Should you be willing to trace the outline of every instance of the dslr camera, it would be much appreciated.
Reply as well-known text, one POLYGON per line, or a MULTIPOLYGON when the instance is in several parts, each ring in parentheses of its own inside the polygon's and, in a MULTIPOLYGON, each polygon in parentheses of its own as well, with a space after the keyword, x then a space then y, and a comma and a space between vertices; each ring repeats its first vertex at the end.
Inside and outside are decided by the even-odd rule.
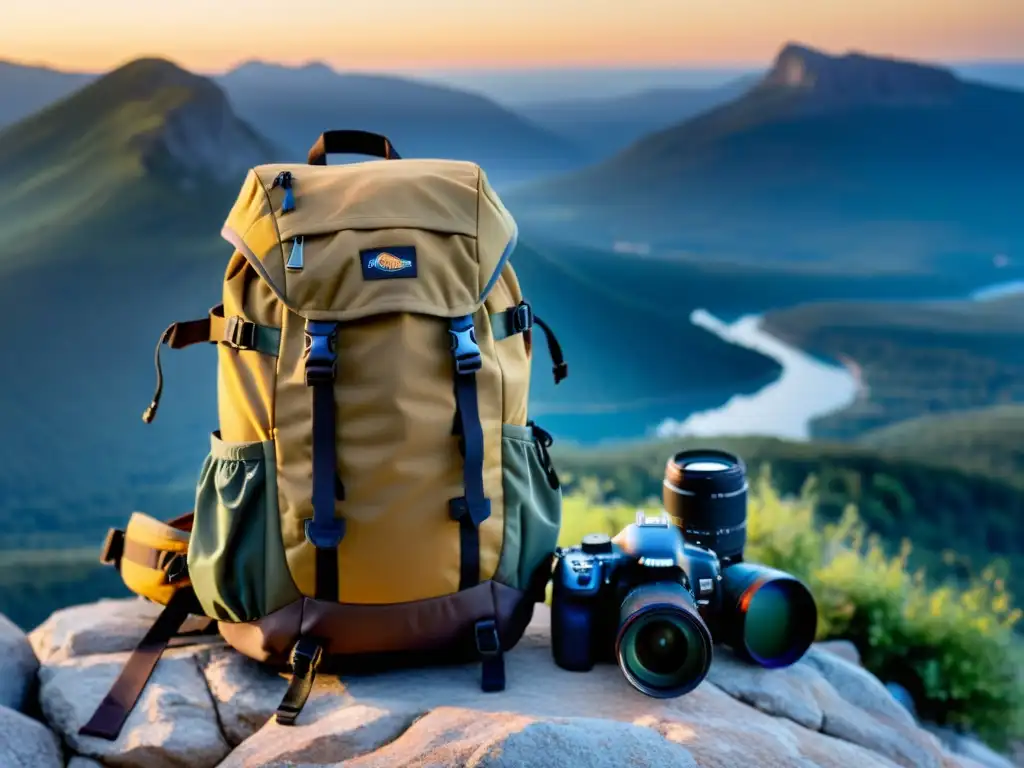
POLYGON ((617 662, 627 680, 638 690, 652 697, 669 698, 684 695, 698 686, 708 674, 716 642, 730 646, 740 658, 766 668, 781 668, 800 660, 815 638, 817 608, 808 588, 792 575, 762 565, 744 562, 748 486, 743 461, 723 451, 700 450, 679 452, 668 461, 663 486, 664 514, 652 518, 638 512, 637 519, 614 537, 595 533, 584 536, 579 545, 556 551, 552 604, 552 647, 555 663, 566 670, 589 671, 597 662, 617 662))

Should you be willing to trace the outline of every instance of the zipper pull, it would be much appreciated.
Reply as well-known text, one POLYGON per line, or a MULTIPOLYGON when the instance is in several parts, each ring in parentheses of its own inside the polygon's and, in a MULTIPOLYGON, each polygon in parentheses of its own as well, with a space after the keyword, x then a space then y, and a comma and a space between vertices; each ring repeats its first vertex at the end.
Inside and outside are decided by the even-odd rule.
POLYGON ((283 171, 275 178, 271 188, 272 190, 280 186, 285 192, 284 198, 282 203, 281 214, 286 213, 295 209, 295 199, 293 189, 293 178, 291 172, 287 171, 283 171))
POLYGON ((299 235, 293 238, 292 248, 286 266, 286 270, 291 271, 302 271, 304 264, 303 260, 304 242, 304 236, 299 235))

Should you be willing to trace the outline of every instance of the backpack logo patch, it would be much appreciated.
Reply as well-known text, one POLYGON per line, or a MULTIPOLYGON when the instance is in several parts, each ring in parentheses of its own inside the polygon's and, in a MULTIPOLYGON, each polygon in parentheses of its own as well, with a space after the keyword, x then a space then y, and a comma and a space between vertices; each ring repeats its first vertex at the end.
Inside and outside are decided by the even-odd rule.
POLYGON ((363 275, 364 279, 369 280, 400 278, 415 278, 417 274, 416 251, 415 246, 396 246, 382 249, 368 249, 360 252, 363 275))

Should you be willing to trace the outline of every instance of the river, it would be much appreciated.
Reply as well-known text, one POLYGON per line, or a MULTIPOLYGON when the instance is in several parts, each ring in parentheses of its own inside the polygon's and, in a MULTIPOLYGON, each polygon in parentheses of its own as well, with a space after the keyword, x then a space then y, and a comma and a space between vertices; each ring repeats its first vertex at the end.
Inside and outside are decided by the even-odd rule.
MULTIPOLYGON (((761 315, 746 315, 728 324, 703 309, 697 309, 689 316, 692 323, 715 334, 724 341, 754 350, 774 359, 782 366, 782 372, 776 380, 750 395, 735 395, 719 407, 693 413, 683 420, 666 419, 657 426, 656 433, 663 437, 692 436, 770 436, 795 440, 809 440, 810 424, 814 419, 847 407, 865 393, 855 365, 841 366, 824 362, 776 338, 763 329, 761 315)), ((1024 281, 1010 281, 995 284, 973 291, 968 298, 975 301, 986 301, 1024 292, 1024 281)))

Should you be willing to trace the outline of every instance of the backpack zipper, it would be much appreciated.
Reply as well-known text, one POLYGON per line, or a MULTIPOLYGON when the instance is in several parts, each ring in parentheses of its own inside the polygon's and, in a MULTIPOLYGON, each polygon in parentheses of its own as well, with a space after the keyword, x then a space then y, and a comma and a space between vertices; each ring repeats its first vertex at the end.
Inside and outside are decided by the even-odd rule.
POLYGON ((304 236, 300 235, 293 238, 292 248, 286 264, 286 270, 291 271, 302 271, 304 264, 304 236))
POLYGON ((280 187, 285 190, 285 193, 281 209, 281 214, 286 213, 295 209, 295 199, 293 189, 293 178, 290 171, 282 171, 277 175, 272 184, 271 190, 280 187))

